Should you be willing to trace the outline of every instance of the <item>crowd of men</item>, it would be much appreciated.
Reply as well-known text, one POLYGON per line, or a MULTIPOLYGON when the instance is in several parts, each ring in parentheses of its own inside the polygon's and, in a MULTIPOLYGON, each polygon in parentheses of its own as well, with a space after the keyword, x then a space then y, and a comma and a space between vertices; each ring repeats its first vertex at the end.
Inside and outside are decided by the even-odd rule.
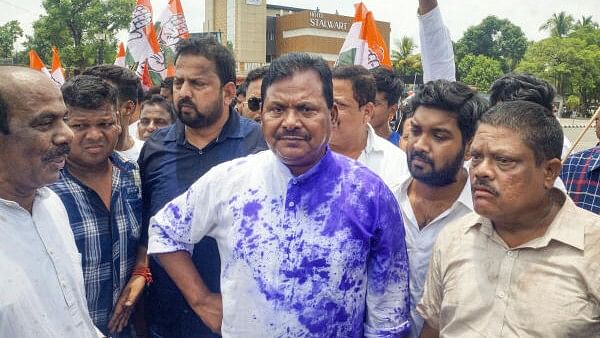
POLYGON ((600 151, 598 146, 563 159, 565 138, 552 109, 555 92, 549 83, 526 74, 507 74, 492 84, 489 101, 469 86, 455 81, 452 45, 436 0, 420 0, 418 9, 425 84, 400 108, 404 87, 396 72, 383 67, 368 70, 360 66, 329 67, 323 59, 298 52, 285 55, 249 73, 244 83, 236 87, 235 59, 227 48, 210 38, 183 40, 177 48, 174 77, 145 94, 134 72, 116 65, 97 65, 68 80, 59 90, 43 73, 23 67, 0 66, 0 233, 0 337, 532 337, 600 337, 600 151), (404 113, 395 131, 389 125, 399 109, 404 113))

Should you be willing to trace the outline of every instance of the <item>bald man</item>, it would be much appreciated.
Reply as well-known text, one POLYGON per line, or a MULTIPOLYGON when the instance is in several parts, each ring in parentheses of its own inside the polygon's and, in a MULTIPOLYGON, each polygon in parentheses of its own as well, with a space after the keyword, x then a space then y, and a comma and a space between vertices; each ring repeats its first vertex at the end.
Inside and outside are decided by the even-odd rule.
POLYGON ((90 318, 86 303, 80 255, 77 251, 65 208, 58 197, 45 186, 57 180, 59 176, 59 170, 64 166, 73 134, 64 121, 66 110, 60 91, 48 77, 40 72, 25 67, 0 66, 0 126, 0 212, 0 288, 2 294, 0 302, 0 337, 95 337, 99 335, 90 318))

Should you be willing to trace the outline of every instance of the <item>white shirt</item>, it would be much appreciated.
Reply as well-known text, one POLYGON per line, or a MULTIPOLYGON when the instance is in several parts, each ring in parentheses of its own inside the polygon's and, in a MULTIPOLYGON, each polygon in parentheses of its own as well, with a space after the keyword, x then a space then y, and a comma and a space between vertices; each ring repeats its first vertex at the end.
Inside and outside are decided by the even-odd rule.
POLYGON ((438 6, 424 15, 418 16, 419 20, 419 31, 421 46, 421 54, 423 70, 423 82, 426 83, 433 80, 444 79, 450 81, 455 81, 455 67, 453 47, 450 35, 448 28, 444 24, 440 8, 438 6))
POLYGON ((133 147, 127 150, 123 151, 117 151, 120 155, 131 161, 133 161, 137 163, 141 150, 144 144, 144 141, 139 140, 136 136, 132 135, 129 135, 134 139, 134 143, 133 147))
POLYGON ((367 144, 357 160, 363 164, 379 176, 386 184, 392 190, 402 182, 402 177, 409 174, 407 163, 407 156, 399 147, 395 146, 387 140, 377 135, 369 123, 368 128, 367 144))
POLYGON ((405 177, 399 188, 393 191, 396 197, 399 202, 402 213, 406 236, 405 236, 409 259, 409 274, 411 301, 411 337, 419 337, 423 324, 423 320, 418 314, 415 309, 422 296, 426 279, 433 246, 441 230, 454 221, 473 211, 473 207, 471 189, 471 185, 468 177, 463 189, 458 198, 449 209, 446 210, 424 227, 420 229, 408 196, 408 188, 413 178, 410 176, 405 177))
POLYGON ((36 194, 31 214, 21 207, 16 202, 0 199, 0 337, 23 338, 39 337, 50 338, 62 338, 66 337, 81 338, 99 336, 90 318, 86 303, 81 264, 81 255, 78 253, 65 209, 57 195, 47 188, 40 188, 36 194))
POLYGON ((221 262, 221 288, 223 303, 222 337, 364 337, 392 337, 408 333, 409 314, 408 266, 401 215, 394 196, 381 179, 361 164, 347 157, 328 151, 318 164, 296 178, 271 150, 215 166, 191 186, 188 191, 170 202, 150 220, 148 254, 164 253, 185 250, 191 252, 193 245, 206 235, 217 240, 221 262))

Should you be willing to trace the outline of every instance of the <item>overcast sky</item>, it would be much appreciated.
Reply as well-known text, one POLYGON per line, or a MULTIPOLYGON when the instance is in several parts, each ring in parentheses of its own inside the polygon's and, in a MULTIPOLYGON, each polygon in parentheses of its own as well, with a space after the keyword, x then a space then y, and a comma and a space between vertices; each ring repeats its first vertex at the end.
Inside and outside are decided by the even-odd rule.
MULTIPOLYGON (((537 29, 554 13, 565 11, 578 19, 583 15, 592 16, 595 22, 600 22, 600 0, 445 0, 438 0, 446 23, 449 28, 454 41, 458 40, 468 27, 480 23, 482 19, 489 15, 495 15, 501 18, 506 18, 522 28, 528 39, 533 40, 539 40, 547 36, 548 32, 541 32, 537 29)), ((418 28, 416 14, 417 0, 364 0, 365 5, 373 12, 376 19, 390 22, 392 30, 392 40, 405 35, 418 39, 418 28)), ((27 35, 32 33, 32 23, 43 11, 40 0, 0 0, 0 25, 12 20, 18 20, 27 35)), ((353 16, 355 0, 268 0, 267 3, 311 9, 318 7, 322 12, 333 13, 337 11, 343 15, 353 16)), ((195 32, 202 31, 204 16, 204 0, 181 0, 190 31, 195 32)), ((167 0, 151 0, 155 17, 166 7, 167 0)), ((126 38, 126 34, 120 34, 121 38, 126 38)))

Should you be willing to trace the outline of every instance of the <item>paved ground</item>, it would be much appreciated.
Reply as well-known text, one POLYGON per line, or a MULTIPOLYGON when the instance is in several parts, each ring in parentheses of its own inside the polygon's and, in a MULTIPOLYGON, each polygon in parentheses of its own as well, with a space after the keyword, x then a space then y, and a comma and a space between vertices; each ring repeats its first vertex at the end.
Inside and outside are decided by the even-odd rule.
MULTIPOLYGON (((569 140, 573 143, 584 129, 588 122, 588 120, 581 119, 561 118, 560 121, 563 128, 563 131, 569 140)), ((576 147, 573 152, 574 153, 595 146, 598 142, 595 133, 595 124, 593 124, 587 131, 582 139, 576 147)))

